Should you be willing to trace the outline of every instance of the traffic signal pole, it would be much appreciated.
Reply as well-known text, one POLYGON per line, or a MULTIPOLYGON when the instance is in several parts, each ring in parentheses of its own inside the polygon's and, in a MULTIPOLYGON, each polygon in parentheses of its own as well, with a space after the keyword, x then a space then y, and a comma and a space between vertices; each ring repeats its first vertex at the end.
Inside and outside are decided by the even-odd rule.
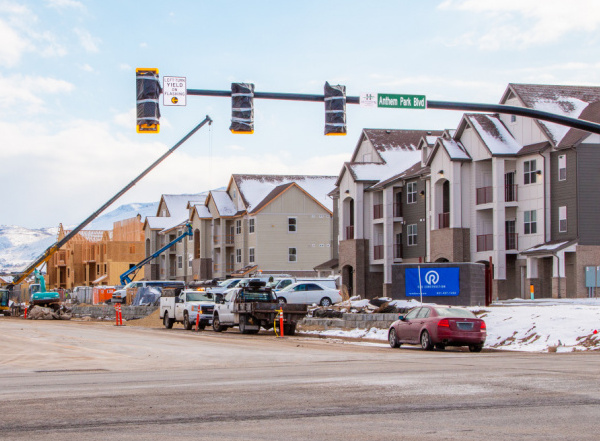
MULTIPOLYGON (((497 104, 474 103, 443 101, 436 101, 428 100, 426 106, 429 109, 482 112, 489 112, 505 114, 512 114, 546 121, 578 129, 592 133, 600 134, 600 124, 543 111, 520 107, 497 104)), ((259 99, 288 100, 295 101, 324 102, 325 96, 323 95, 286 93, 254 92, 254 98, 259 99)), ((192 89, 187 89, 187 95, 222 97, 231 97, 232 91, 192 89)), ((360 104, 360 97, 356 96, 346 96, 346 103, 351 104, 360 104)))

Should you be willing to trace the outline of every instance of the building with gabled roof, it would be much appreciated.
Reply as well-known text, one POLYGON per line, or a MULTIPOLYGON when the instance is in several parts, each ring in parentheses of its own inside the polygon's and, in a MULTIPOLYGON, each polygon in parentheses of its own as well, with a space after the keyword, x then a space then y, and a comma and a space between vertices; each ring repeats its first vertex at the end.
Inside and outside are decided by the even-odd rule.
MULTIPOLYGON (((536 297, 586 296, 584 268, 600 264, 600 228, 596 220, 600 214, 600 204, 594 202, 600 183, 600 136, 545 121, 506 114, 465 114, 454 134, 447 139, 440 139, 428 154, 427 163, 431 167, 430 200, 431 239, 428 250, 428 260, 442 262, 474 261, 493 265, 493 296, 498 298, 529 297, 532 286, 536 297)), ((600 87, 509 84, 501 100, 501 104, 536 109, 600 123, 600 87)))
POLYGON ((332 193, 339 217, 338 233, 339 245, 339 259, 338 266, 342 276, 342 281, 350 293, 371 297, 391 294, 392 275, 391 268, 393 263, 416 262, 425 258, 427 237, 426 218, 425 192, 429 169, 422 161, 421 143, 430 148, 442 131, 374 129, 363 129, 350 161, 345 163, 336 181, 336 191, 332 193))

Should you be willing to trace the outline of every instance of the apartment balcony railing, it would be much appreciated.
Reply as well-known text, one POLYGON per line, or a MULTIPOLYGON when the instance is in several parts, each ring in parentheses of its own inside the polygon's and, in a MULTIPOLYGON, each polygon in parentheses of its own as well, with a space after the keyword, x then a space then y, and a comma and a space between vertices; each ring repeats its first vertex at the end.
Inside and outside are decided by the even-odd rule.
POLYGON ((395 243, 394 246, 394 257, 395 259, 399 259, 403 257, 403 247, 402 243, 395 243))
POLYGON ((477 235, 477 251, 479 252, 484 251, 488 251, 493 249, 493 234, 486 234, 482 235, 477 235))
POLYGON ((516 184, 511 184, 513 185, 506 185, 505 188, 505 202, 515 202, 519 199, 517 198, 518 194, 517 192, 518 188, 516 184))
POLYGON ((400 204, 394 203, 393 207, 394 217, 402 217, 403 215, 402 208, 402 204, 400 204))
POLYGON ((214 264, 213 265, 213 270, 214 272, 218 272, 220 269, 220 265, 216 263, 214 264))
POLYGON ((383 204, 375 204, 373 207, 373 218, 375 219, 379 219, 383 218, 383 204))
POLYGON ((476 203, 477 205, 481 204, 490 203, 493 201, 493 187, 489 186, 490 187, 485 187, 477 188, 476 191, 476 203))
POLYGON ((233 272, 234 270, 235 265, 233 264, 227 264, 226 267, 226 272, 229 273, 233 272))
POLYGON ((450 214, 451 213, 447 212, 446 213, 442 213, 438 214, 438 221, 439 229, 449 228, 450 226, 450 214))
POLYGON ((346 239, 354 239, 354 226, 347 226, 346 229, 346 239))
POLYGON ((373 250, 374 252, 374 260, 378 260, 383 259, 384 255, 384 245, 375 245, 373 250))
POLYGON ((229 235, 225 235, 225 243, 228 245, 234 244, 234 242, 235 236, 230 234, 229 235))
POLYGON ((516 233, 508 233, 507 235, 506 233, 505 246, 506 250, 517 250, 518 248, 518 234, 516 233))
POLYGON ((227 245, 231 245, 234 244, 235 239, 235 235, 229 234, 225 235, 215 235, 213 236, 213 240, 214 244, 217 244, 222 243, 227 245))

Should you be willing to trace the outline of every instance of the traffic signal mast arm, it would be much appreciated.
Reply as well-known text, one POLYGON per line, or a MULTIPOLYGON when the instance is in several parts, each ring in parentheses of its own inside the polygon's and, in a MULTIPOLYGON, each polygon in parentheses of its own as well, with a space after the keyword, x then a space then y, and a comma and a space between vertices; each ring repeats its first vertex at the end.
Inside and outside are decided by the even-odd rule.
MULTIPOLYGON (((591 133, 600 134, 600 124, 543 111, 520 107, 495 104, 474 103, 443 101, 431 101, 427 100, 427 108, 432 109, 484 112, 491 112, 505 114, 512 114, 546 121, 586 131, 591 133)), ((300 101, 323 102, 326 96, 322 95, 285 93, 259 92, 254 92, 254 98, 259 99, 267 99, 300 101)), ((187 89, 187 95, 226 97, 231 97, 231 91, 204 90, 196 89, 187 89)), ((346 104, 360 104, 360 97, 356 96, 346 96, 346 104)))
POLYGON ((178 142, 125 187, 85 220, 62 239, 49 247, 37 258, 22 271, 15 276, 11 285, 17 285, 24 281, 37 267, 44 263, 48 262, 52 255, 101 214, 107 208, 111 205, 125 193, 129 190, 158 165, 207 123, 212 123, 212 119, 208 116, 178 142))
POLYGON ((129 276, 137 271, 149 262, 157 257, 172 246, 189 236, 191 237, 193 233, 191 225, 188 223, 186 226, 186 230, 183 234, 172 241, 151 255, 147 257, 131 268, 122 274, 120 276, 120 281, 122 285, 126 285, 132 281, 129 276))

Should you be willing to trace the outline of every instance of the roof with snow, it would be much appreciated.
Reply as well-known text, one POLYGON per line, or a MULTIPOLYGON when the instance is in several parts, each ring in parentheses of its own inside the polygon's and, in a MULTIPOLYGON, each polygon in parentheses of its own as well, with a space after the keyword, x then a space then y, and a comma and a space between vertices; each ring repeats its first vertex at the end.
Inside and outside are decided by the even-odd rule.
POLYGON ((286 184, 295 183, 300 187, 314 199, 330 211, 333 211, 333 200, 326 195, 334 189, 336 177, 332 176, 298 175, 248 175, 234 174, 231 179, 236 184, 245 207, 248 212, 254 212, 259 205, 264 200, 278 187, 286 184))
POLYGON ((378 185, 387 181, 402 173, 421 160, 421 150, 417 147, 424 137, 427 143, 431 140, 427 138, 442 136, 443 131, 413 130, 402 130, 364 129, 352 157, 352 161, 345 163, 345 167, 352 175, 354 180, 361 181, 374 182, 378 185), (364 139, 368 139, 383 162, 379 163, 375 162, 366 163, 362 162, 353 162, 364 139))
POLYGON ((422 165, 421 161, 419 161, 410 167, 402 172, 391 177, 385 180, 380 181, 376 184, 369 188, 375 189, 379 189, 383 188, 389 184, 397 181, 415 178, 420 176, 430 174, 430 167, 422 165))
MULTIPOLYGON (((163 195, 161 197, 161 202, 164 202, 168 211, 168 215, 173 218, 180 219, 187 219, 189 213, 187 207, 189 202, 193 205, 198 204, 203 204, 206 199, 207 195, 205 192, 200 194, 163 195)), ((157 217, 161 215, 161 213, 157 213, 157 217)))
POLYGON ((212 218, 212 216, 207 206, 198 204, 195 204, 193 208, 196 212, 198 218, 203 219, 212 218))
POLYGON ((553 254, 557 252, 565 249, 569 247, 578 243, 576 239, 575 240, 565 241, 556 240, 536 245, 521 252, 520 254, 529 255, 536 255, 540 254, 542 255, 553 254))
MULTIPOLYGON (((589 105, 600 101, 600 87, 586 86, 537 85, 527 84, 516 84, 510 83, 500 103, 506 102, 512 92, 526 108, 549 112, 574 118, 586 119, 593 122, 600 122, 600 107, 595 106, 584 115, 583 113, 589 105)), ((557 147, 571 130, 569 127, 544 121, 538 120, 538 123, 549 139, 557 147)))
POLYGON ((218 217, 228 217, 235 216, 238 211, 226 190, 211 190, 205 204, 208 206, 209 201, 212 199, 215 205, 218 212, 218 217))
POLYGON ((473 128, 483 143, 488 149, 493 156, 508 155, 516 155, 522 148, 496 114, 492 115, 488 114, 465 114, 464 118, 473 128))

